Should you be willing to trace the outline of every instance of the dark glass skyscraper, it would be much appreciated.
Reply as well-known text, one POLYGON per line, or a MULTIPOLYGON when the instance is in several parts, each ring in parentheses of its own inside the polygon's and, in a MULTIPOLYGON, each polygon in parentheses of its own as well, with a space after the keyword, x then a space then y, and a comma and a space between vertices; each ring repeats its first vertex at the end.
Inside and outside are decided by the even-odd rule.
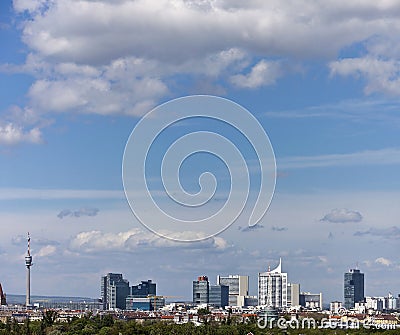
POLYGON ((141 281, 141 283, 137 285, 132 286, 130 295, 132 296, 139 297, 146 297, 150 295, 156 296, 156 283, 152 283, 152 280, 148 280, 146 281, 141 281))
POLYGON ((129 282, 123 278, 122 274, 113 273, 109 273, 105 276, 101 277, 101 295, 104 309, 116 309, 114 308, 125 309, 126 307, 126 298, 129 294, 129 282))
POLYGON ((351 269, 346 273, 344 275, 344 307, 347 309, 353 308, 357 302, 360 302, 364 300, 364 274, 359 271, 361 270, 355 269, 351 269))

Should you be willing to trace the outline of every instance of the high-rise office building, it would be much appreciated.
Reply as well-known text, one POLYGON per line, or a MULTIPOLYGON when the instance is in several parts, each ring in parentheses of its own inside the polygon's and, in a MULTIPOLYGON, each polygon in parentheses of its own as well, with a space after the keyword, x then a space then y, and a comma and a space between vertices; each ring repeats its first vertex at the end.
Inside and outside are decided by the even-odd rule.
POLYGON ((245 299, 243 298, 248 296, 249 286, 249 276, 231 275, 227 276, 217 276, 217 285, 225 285, 229 287, 229 306, 238 306, 243 307, 245 299))
POLYGON ((199 277, 198 277, 197 281, 193 281, 193 302, 197 304, 208 304, 209 302, 209 286, 208 277, 206 276, 201 276, 199 277))
POLYGON ((209 304, 215 307, 226 307, 229 303, 229 287, 225 285, 210 285, 209 281, 207 276, 199 276, 196 281, 193 281, 193 302, 197 304, 209 304))
POLYGON ((3 291, 1 283, 0 284, 0 305, 5 305, 7 304, 6 300, 6 296, 3 291))
POLYGON ((109 273, 105 276, 101 277, 101 296, 103 304, 103 309, 116 309, 114 308, 122 309, 126 309, 126 299, 129 294, 130 289, 129 286, 129 282, 123 278, 122 274, 113 273, 109 273))
POLYGON ((156 283, 153 283, 151 279, 146 281, 141 281, 141 283, 137 285, 132 286, 130 290, 130 295, 136 297, 146 297, 150 295, 155 296, 156 294, 156 283))
POLYGON ((344 306, 347 310, 355 307, 355 303, 359 302, 364 301, 364 274, 358 269, 351 269, 344 274, 344 306))
POLYGON ((224 285, 210 285, 209 288, 209 303, 211 306, 218 307, 224 307, 229 305, 229 287, 224 285))
POLYGON ((276 268, 272 270, 268 269, 269 270, 265 272, 259 273, 258 278, 258 294, 259 304, 269 306, 275 308, 283 308, 287 307, 287 273, 283 273, 281 267, 281 258, 279 264, 276 268))
POLYGON ((165 299, 162 297, 156 297, 156 283, 153 283, 152 280, 147 280, 135 285, 130 288, 130 294, 126 298, 126 309, 131 310, 156 310, 161 307, 165 306, 165 299))

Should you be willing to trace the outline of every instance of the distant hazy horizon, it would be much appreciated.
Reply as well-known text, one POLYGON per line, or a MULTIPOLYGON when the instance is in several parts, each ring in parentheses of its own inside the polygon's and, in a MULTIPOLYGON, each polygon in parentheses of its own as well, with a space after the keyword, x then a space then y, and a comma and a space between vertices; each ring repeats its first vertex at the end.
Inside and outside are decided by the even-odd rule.
MULTIPOLYGON (((35 296, 31 296, 31 302, 32 304, 45 300, 49 300, 53 302, 67 302, 72 301, 76 302, 85 301, 92 301, 100 298, 80 297, 75 297, 53 296, 37 296, 33 295, 35 296)), ((26 300, 25 301, 26 297, 25 295, 15 294, 6 294, 7 304, 21 304, 21 305, 25 304, 26 300)))

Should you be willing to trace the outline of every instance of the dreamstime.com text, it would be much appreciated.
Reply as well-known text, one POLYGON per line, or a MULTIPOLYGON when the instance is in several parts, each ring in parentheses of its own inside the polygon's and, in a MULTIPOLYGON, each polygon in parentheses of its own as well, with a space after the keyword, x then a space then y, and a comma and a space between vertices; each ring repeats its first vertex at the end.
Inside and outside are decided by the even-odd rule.
POLYGON ((267 328, 271 329, 277 327, 280 329, 358 329, 362 328, 367 329, 383 329, 387 330, 396 329, 396 325, 392 324, 379 324, 372 321, 365 320, 361 322, 357 319, 349 319, 345 321, 339 321, 323 318, 318 321, 312 318, 305 318, 301 320, 294 319, 288 320, 282 317, 277 319, 276 318, 258 317, 257 324, 259 328, 263 329, 267 328))

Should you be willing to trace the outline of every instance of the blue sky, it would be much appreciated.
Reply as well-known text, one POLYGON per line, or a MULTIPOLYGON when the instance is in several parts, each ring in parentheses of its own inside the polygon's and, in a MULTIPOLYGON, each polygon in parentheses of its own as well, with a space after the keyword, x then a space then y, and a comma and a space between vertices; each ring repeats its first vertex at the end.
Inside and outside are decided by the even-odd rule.
MULTIPOLYGON (((191 296, 191 280, 199 275, 246 274, 250 276, 251 293, 256 294, 256 274, 277 263, 280 256, 290 282, 300 282, 302 291, 323 292, 325 302, 342 299, 343 272, 357 264, 366 275, 366 295, 399 294, 400 264, 397 255, 399 251, 400 147, 400 92, 399 5, 397 1, 326 1, 322 2, 240 1, 116 1, 16 0, 0 2, 0 166, 0 219, 3 227, 0 239, 1 283, 7 293, 23 293, 25 284, 23 258, 26 232, 31 231, 34 262, 32 288, 34 294, 99 296, 99 277, 108 272, 122 272, 133 283, 150 278, 158 282, 158 294, 191 296), (255 228, 248 229, 243 216, 225 232, 209 240, 191 244, 166 241, 146 230, 133 216, 123 193, 121 170, 123 152, 130 133, 140 118, 153 108, 171 99, 193 94, 210 94, 230 99, 246 108, 255 116, 268 134, 276 156, 278 176, 274 198, 267 214, 255 228)), ((209 158, 198 157, 183 173, 183 184, 195 189, 199 170, 210 163, 217 177, 225 171, 209 158)), ((183 133, 209 127, 214 131, 230 131, 213 123, 182 124, 183 133)), ((169 134, 170 142, 178 132, 169 134)), ((246 161, 251 165, 251 154, 246 161)))

